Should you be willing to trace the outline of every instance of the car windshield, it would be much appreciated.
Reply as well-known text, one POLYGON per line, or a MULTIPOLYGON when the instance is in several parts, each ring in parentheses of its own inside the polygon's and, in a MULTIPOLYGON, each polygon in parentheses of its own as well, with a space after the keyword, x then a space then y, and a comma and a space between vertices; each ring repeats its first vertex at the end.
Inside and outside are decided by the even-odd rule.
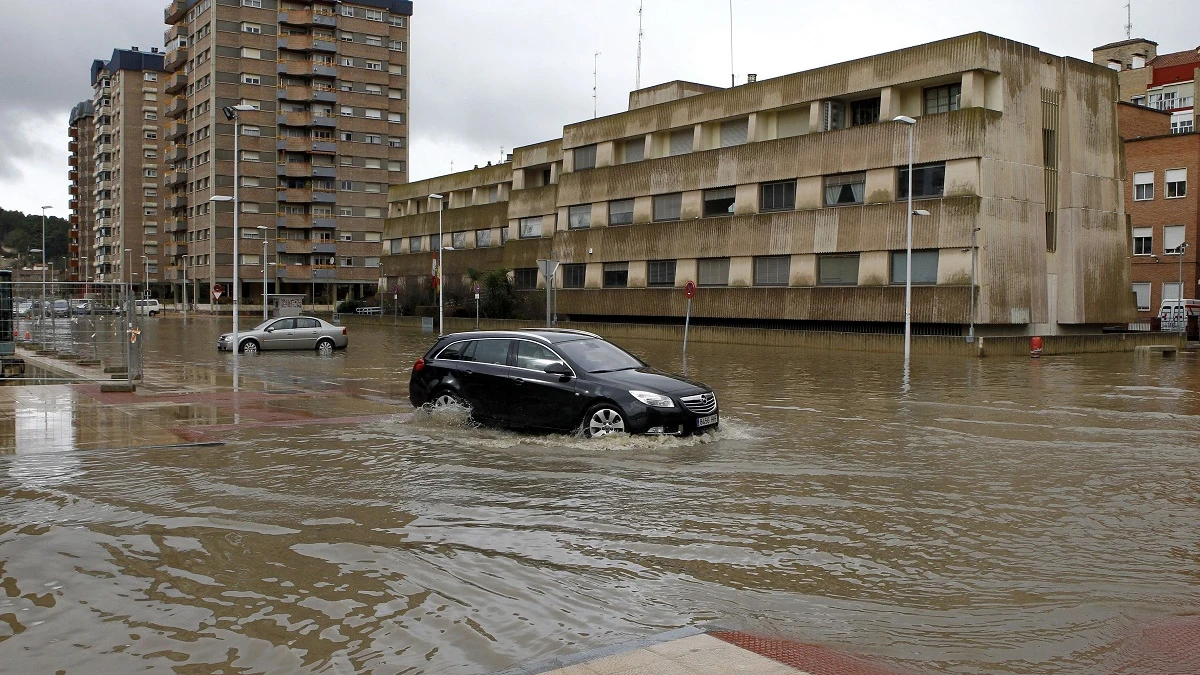
POLYGON ((587 339, 556 343, 554 346, 569 358, 583 370, 590 373, 599 373, 640 368, 646 365, 635 357, 616 346, 601 339, 587 339))
POLYGON ((257 331, 265 329, 268 325, 272 324, 276 319, 269 319, 269 320, 261 323, 256 326, 251 330, 257 331))

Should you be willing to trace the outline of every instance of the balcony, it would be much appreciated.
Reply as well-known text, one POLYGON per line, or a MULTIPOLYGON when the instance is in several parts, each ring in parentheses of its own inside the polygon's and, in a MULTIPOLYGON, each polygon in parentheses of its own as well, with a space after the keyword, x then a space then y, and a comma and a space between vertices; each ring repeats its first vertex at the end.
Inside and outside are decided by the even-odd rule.
POLYGON ((78 197, 80 192, 80 187, 76 184, 70 184, 68 188, 69 195, 73 197, 78 197))
POLYGON ((277 98, 283 100, 303 102, 312 100, 314 90, 308 86, 300 86, 292 85, 277 88, 277 98))
POLYGON ((169 241, 164 244, 165 254, 169 257, 188 255, 188 246, 187 242, 181 242, 169 241))
POLYGON ((277 45, 279 49, 286 49, 294 51, 308 51, 313 49, 313 36, 309 35, 286 35, 278 37, 277 45))
POLYGON ((167 93, 174 94, 180 92, 186 87, 188 80, 188 76, 181 71, 173 73, 166 83, 165 90, 167 93))
POLYGON ((79 145, 77 140, 71 139, 68 143, 68 151, 72 153, 78 152, 79 145))
POLYGON ((95 151, 97 155, 107 153, 111 154, 113 150, 113 145, 110 141, 106 141, 96 145, 95 151))
POLYGON ((74 197, 69 199, 68 205, 70 209, 77 209, 79 204, 79 200, 74 197))
POLYGON ((174 71, 179 69, 186 61, 188 57, 188 48, 185 46, 180 46, 167 52, 164 63, 164 66, 167 71, 174 71))
POLYGON ((78 155, 73 154, 68 156, 68 165, 73 169, 77 169, 79 165, 79 159, 78 155))
POLYGON ((176 96, 168 104, 165 110, 165 114, 170 118, 178 118, 183 115, 187 108, 187 102, 185 97, 181 96, 176 96))
POLYGON ((170 147, 167 151, 165 158, 167 162, 172 164, 186 161, 188 155, 186 145, 178 144, 170 147))
POLYGON ((295 178, 307 178, 312 176, 312 166, 310 163, 296 162, 290 162, 286 163, 281 163, 277 165, 277 175, 295 178))
POLYGON ((168 218, 165 222, 165 226, 169 232, 183 232, 187 230, 187 217, 179 217, 177 218, 168 218))
POLYGON ((312 268, 313 279, 335 279, 337 276, 337 269, 332 265, 313 265, 312 268))
POLYGON ((304 153, 311 152, 313 143, 310 137, 305 136, 303 137, 286 137, 277 140, 276 147, 277 150, 285 150, 289 152, 304 153))
POLYGON ((187 134, 188 127, 185 121, 175 120, 169 122, 166 128, 167 138, 171 140, 176 140, 187 134))
POLYGON ((329 229, 335 229, 335 219, 332 217, 313 217, 312 222, 312 228, 329 229))
POLYGON ((1192 108, 1194 103, 1194 97, 1190 96, 1178 97, 1158 99, 1150 104, 1150 107, 1163 111, 1169 111, 1183 109, 1192 108))
POLYGON ((313 253, 320 254, 335 254, 337 251, 337 244, 331 239, 314 242, 312 249, 313 249, 313 253))
POLYGON ((336 168, 332 166, 326 166, 312 165, 312 173, 313 177, 324 178, 336 178, 336 168))
POLYGON ((188 3, 184 0, 173 0, 164 11, 164 23, 175 24, 183 20, 186 16, 188 3))
POLYGON ((277 277, 290 281, 301 280, 309 280, 313 278, 311 265, 281 265, 277 267, 277 277))
POLYGON ((290 254, 311 254, 313 251, 312 241, 307 239, 301 240, 285 239, 287 240, 278 240, 276 244, 276 252, 290 254))
POLYGON ((302 26, 314 26, 333 27, 337 24, 336 14, 330 10, 322 8, 315 8, 311 10, 291 10, 278 13, 278 23, 302 26))
POLYGON ((176 40, 181 37, 185 37, 189 34, 185 23, 184 25, 172 25, 164 31, 163 45, 170 45, 176 40))
POLYGON ((172 195, 166 198, 167 207, 173 209, 179 209, 186 208, 188 204, 187 196, 182 194, 175 194, 177 195, 172 195))
POLYGON ((183 170, 177 170, 173 171, 168 171, 163 185, 170 186, 174 186, 187 182, 187 172, 183 170))
POLYGON ((284 74, 296 77, 310 77, 315 75, 325 77, 336 77, 336 67, 331 63, 327 63, 304 60, 286 60, 277 62, 277 74, 284 74))

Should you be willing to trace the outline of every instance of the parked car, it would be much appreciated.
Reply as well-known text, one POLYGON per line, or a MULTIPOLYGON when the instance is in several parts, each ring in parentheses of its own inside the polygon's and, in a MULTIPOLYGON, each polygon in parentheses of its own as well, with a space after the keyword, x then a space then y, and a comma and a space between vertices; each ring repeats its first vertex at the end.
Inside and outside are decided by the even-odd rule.
POLYGON ((162 306, 157 299, 137 299, 135 302, 135 311, 138 316, 145 316, 154 317, 161 313, 162 306))
MULTIPOLYGON (((251 329, 239 332, 238 342, 242 353, 253 355, 265 350, 298 350, 315 349, 323 353, 330 353, 335 349, 345 349, 348 344, 347 328, 334 325, 315 317, 298 316, 268 320, 251 329)), ((233 347, 232 333, 225 333, 220 336, 217 342, 218 351, 232 351, 233 347)))
POLYGON ((716 429, 720 420, 716 395, 707 385, 655 370, 641 360, 594 334, 573 330, 531 329, 516 331, 478 331, 445 335, 413 366, 410 378, 410 401, 415 407, 460 404, 470 407, 473 419, 502 426, 572 432, 579 429, 588 438, 618 433, 685 435, 716 429))
POLYGON ((61 299, 53 301, 52 308, 53 316, 57 318, 69 317, 71 313, 70 303, 64 299, 61 299))

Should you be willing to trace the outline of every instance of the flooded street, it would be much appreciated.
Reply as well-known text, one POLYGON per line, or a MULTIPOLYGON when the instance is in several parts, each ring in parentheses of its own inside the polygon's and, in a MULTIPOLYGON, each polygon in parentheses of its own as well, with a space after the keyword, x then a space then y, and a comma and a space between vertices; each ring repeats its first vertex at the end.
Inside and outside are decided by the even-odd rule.
MULTIPOLYGON (((901 396, 898 356, 698 344, 689 348, 690 375, 715 387, 722 405, 721 431, 700 439, 539 437, 473 427, 454 414, 408 416, 407 371, 432 338, 407 328, 350 326, 350 349, 325 359, 309 353, 272 353, 242 360, 243 398, 270 391, 306 394, 314 407, 335 394, 371 418, 351 424, 240 424, 238 409, 192 405, 185 414, 211 416, 223 445, 39 452, 37 447, 4 448, 0 459, 0 672, 268 672, 483 673, 697 623, 832 645, 919 673, 1106 673, 1132 638, 1151 622, 1200 611, 1200 446, 1200 373, 1195 352, 1170 360, 1122 354, 1031 359, 915 359, 910 394, 901 396)), ((231 357, 213 348, 225 322, 171 318, 149 321, 144 330, 146 368, 226 388, 231 357)), ((676 343, 618 341, 665 371, 681 369, 676 343)))

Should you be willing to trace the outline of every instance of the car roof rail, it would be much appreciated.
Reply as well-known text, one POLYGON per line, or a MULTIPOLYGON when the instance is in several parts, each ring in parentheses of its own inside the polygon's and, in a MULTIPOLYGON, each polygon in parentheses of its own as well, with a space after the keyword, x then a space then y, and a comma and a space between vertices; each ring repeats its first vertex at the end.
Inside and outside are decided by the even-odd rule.
POLYGON ((522 330, 526 331, 548 333, 570 334, 583 336, 593 338, 602 339, 601 336, 593 333, 576 329, 564 328, 529 328, 522 330))

